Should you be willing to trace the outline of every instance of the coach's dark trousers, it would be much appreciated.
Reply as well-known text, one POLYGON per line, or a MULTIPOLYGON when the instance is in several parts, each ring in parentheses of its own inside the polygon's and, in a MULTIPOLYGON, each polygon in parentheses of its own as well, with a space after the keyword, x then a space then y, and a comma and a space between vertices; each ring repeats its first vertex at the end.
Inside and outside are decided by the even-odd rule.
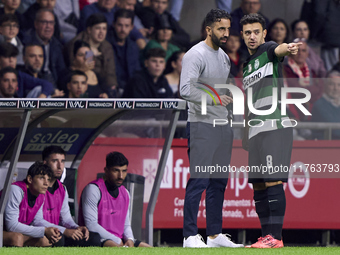
MULTIPOLYGON (((205 207, 200 207, 206 210, 206 235, 214 235, 222 232, 222 212, 225 190, 228 180, 228 167, 230 163, 233 138, 233 131, 229 125, 215 126, 211 124, 199 122, 188 122, 187 128, 188 142, 188 152, 190 163, 190 178, 187 184, 184 207, 184 217, 183 236, 186 237, 198 234, 197 221, 197 216, 199 209, 199 204, 203 191, 206 190, 205 207)), ((201 218, 203 216, 201 211, 201 218)))

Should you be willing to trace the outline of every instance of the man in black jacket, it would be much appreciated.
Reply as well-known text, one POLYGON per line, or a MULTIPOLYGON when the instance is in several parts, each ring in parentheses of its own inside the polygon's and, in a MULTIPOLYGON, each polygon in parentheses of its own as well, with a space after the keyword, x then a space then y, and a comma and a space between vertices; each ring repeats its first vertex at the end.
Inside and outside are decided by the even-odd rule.
POLYGON ((164 50, 159 48, 153 48, 148 51, 146 55, 146 59, 144 63, 146 67, 141 71, 137 72, 128 83, 125 89, 123 96, 125 98, 169 98, 173 97, 173 93, 163 73, 165 69, 166 62, 165 61, 165 56, 166 54, 164 50))

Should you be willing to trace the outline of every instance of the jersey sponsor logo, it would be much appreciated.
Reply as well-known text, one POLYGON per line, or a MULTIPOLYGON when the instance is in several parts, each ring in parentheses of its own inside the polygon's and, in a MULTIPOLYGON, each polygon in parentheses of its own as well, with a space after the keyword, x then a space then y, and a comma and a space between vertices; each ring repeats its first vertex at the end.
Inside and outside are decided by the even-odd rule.
POLYGON ((259 72, 251 76, 246 78, 244 78, 243 83, 245 89, 246 89, 250 86, 256 83, 257 81, 261 79, 262 75, 262 74, 263 73, 259 72))
POLYGON ((55 209, 56 208, 49 208, 46 210, 51 211, 55 209))

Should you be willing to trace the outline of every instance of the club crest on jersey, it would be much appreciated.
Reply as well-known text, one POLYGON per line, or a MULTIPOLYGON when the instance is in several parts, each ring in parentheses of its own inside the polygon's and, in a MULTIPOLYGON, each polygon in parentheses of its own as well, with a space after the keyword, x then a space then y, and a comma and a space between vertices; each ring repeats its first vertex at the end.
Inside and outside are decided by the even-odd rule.
POLYGON ((250 63, 248 66, 248 73, 251 73, 252 69, 252 67, 250 63))
POLYGON ((260 64, 259 59, 256 59, 255 62, 254 66, 255 70, 259 68, 260 64))

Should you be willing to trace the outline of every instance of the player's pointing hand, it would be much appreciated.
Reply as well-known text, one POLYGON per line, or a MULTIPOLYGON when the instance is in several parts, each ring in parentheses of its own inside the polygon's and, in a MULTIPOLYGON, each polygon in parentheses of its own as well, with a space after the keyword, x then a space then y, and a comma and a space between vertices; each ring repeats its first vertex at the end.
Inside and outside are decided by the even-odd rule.
POLYGON ((298 52, 300 45, 304 44, 301 42, 297 42, 299 43, 289 43, 288 46, 288 52, 292 55, 296 55, 298 52))

